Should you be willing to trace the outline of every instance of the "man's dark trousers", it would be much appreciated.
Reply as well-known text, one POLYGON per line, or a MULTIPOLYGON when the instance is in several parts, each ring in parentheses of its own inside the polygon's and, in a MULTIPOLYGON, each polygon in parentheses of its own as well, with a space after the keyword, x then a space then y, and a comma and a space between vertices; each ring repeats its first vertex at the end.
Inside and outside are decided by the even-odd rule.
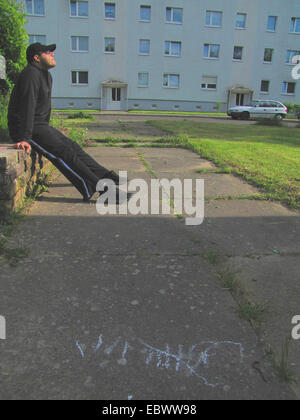
POLYGON ((52 162, 54 166, 58 168, 67 179, 75 186, 85 199, 90 199, 92 195, 96 192, 96 187, 99 180, 105 178, 109 171, 100 165, 86 153, 81 148, 78 144, 74 142, 57 130, 47 124, 36 124, 34 127, 31 145, 34 150, 43 155, 52 162))

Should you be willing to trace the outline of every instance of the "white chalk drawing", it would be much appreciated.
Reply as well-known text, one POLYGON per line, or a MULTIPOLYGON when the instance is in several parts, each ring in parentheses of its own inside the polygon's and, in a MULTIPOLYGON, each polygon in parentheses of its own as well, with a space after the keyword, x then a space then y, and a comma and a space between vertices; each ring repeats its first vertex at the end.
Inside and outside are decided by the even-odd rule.
MULTIPOLYGON (((219 351, 223 361, 225 356, 231 357, 236 357, 238 363, 243 363, 244 357, 244 349, 242 344, 232 341, 205 341, 192 345, 185 353, 185 346, 179 343, 175 352, 171 350, 170 344, 166 344, 164 349, 153 346, 140 339, 134 339, 134 345, 127 340, 119 336, 110 345, 104 345, 103 335, 101 334, 98 339, 97 345, 93 347, 93 357, 102 354, 105 358, 110 357, 114 353, 118 364, 124 366, 128 363, 126 357, 128 356, 129 350, 138 352, 139 357, 143 357, 146 367, 154 366, 159 369, 172 370, 178 374, 182 373, 191 376, 197 377, 206 386, 213 388, 223 384, 217 383, 212 383, 206 377, 209 370, 210 366, 214 366, 213 359, 217 363, 219 351), (206 376, 202 375, 205 371, 206 376), (234 348, 237 351, 233 352, 234 348)), ((82 359, 89 358, 84 352, 81 346, 77 340, 75 344, 82 359)), ((137 356, 135 355, 135 361, 137 356)))
POLYGON ((0 316, 0 340, 5 340, 6 338, 6 320, 4 316, 0 316))
POLYGON ((80 353, 82 358, 86 357, 85 356, 83 351, 81 347, 78 342, 77 340, 76 343, 75 342, 77 349, 78 347, 78 349, 80 353))

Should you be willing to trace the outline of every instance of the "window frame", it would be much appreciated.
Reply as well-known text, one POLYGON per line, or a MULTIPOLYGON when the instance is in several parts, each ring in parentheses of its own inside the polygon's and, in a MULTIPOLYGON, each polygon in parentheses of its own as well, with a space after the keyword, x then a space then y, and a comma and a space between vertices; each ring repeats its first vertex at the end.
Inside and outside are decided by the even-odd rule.
POLYGON ((245 30, 246 28, 247 17, 247 13, 239 12, 237 12, 236 16, 235 29, 241 30, 245 30), (238 22, 238 16, 244 16, 245 20, 244 18, 244 26, 242 27, 237 26, 238 22))
POLYGON ((37 0, 26 0, 25 3, 25 9, 28 16, 37 17, 44 17, 46 15, 45 6, 45 0, 39 0, 42 2, 43 6, 43 13, 37 13, 35 9, 36 9, 35 2, 37 0), (30 13, 28 12, 27 3, 29 1, 31 1, 32 7, 32 12, 30 13))
POLYGON ((223 12, 221 11, 206 10, 205 19, 205 25, 206 27, 217 28, 222 28, 223 20, 223 12), (220 25, 213 25, 212 23, 214 14, 222 15, 221 16, 221 21, 220 25), (210 14, 209 19, 209 23, 207 23, 207 18, 209 13, 210 14))
POLYGON ((72 70, 71 73, 71 85, 74 86, 85 86, 85 87, 89 85, 89 74, 88 70, 72 70), (79 82, 80 78, 80 73, 86 73, 87 75, 87 83, 81 83, 79 82), (76 81, 74 84, 73 79, 73 73, 76 73, 76 81))
POLYGON ((209 91, 215 91, 217 90, 218 78, 217 76, 213 76, 203 75, 202 77, 201 88, 202 90, 209 91), (204 80, 209 78, 211 79, 215 79, 216 83, 214 84, 208 83, 204 80), (215 87, 209 87, 209 85, 215 85, 215 87))
POLYGON ((269 94, 270 92, 270 86, 271 82, 272 81, 263 79, 262 81, 261 79, 260 89, 260 93, 263 94, 269 94), (268 85, 267 87, 269 88, 266 90, 262 90, 263 84, 263 83, 267 83, 268 85))
POLYGON ((177 58, 182 56, 182 42, 180 41, 173 41, 168 40, 164 41, 164 56, 169 57, 177 57, 177 58), (172 45, 174 44, 178 44, 180 46, 180 50, 179 54, 172 54, 172 45), (169 53, 166 53, 167 47, 166 49, 166 44, 169 43, 169 49, 168 47, 169 53))
POLYGON ((87 0, 71 0, 69 1, 70 11, 70 16, 71 18, 88 19, 89 17, 89 1, 87 0), (87 5, 87 15, 79 15, 79 3, 86 3, 87 5), (74 3, 76 4, 76 15, 72 15, 72 8, 71 4, 74 3))
POLYGON ((142 72, 138 72, 138 87, 141 88, 148 88, 149 86, 149 72, 144 72, 140 71, 142 72), (147 75, 147 84, 141 84, 140 81, 140 75, 147 75))
POLYGON ((282 83, 282 92, 281 90, 282 95, 287 95, 291 96, 296 94, 296 82, 292 82, 284 81, 282 83), (289 88, 289 85, 293 85, 294 87, 294 91, 292 92, 288 92, 289 88), (286 89, 284 91, 284 87, 285 85, 286 89))
POLYGON ((116 20, 116 3, 112 2, 108 2, 108 1, 104 3, 104 19, 107 20, 113 21, 116 20), (114 16, 112 17, 106 15, 107 11, 106 7, 108 6, 114 6, 114 16))
POLYGON ((165 19, 165 23, 178 25, 182 25, 183 23, 183 8, 177 7, 166 7, 165 19), (180 22, 176 21, 174 21, 174 11, 176 10, 180 10, 181 12, 181 20, 180 22), (168 10, 172 11, 171 12, 171 16, 169 21, 168 19, 168 10))
POLYGON ((151 22, 152 13, 152 9, 151 5, 140 5, 139 14, 139 21, 142 22, 151 22), (150 11, 150 15, 149 19, 142 19, 141 13, 143 8, 148 10, 150 11))
POLYGON ((292 50, 288 49, 286 53, 286 59, 285 63, 288 65, 295 66, 297 64, 299 64, 300 61, 298 59, 298 63, 294 63, 292 61, 295 56, 300 56, 300 50, 292 50), (295 53, 294 55, 288 53, 295 53))
POLYGON ((73 35, 75 36, 71 36, 71 52, 78 53, 88 53, 89 51, 89 37, 87 36, 79 36, 73 35), (79 40, 80 38, 84 38, 87 39, 88 43, 88 49, 86 50, 80 50, 79 47, 79 40), (72 39, 76 38, 76 47, 78 47, 75 51, 73 48, 73 44, 72 39))
POLYGON ((104 53, 107 54, 115 54, 116 52, 116 38, 114 37, 104 37, 104 53), (106 41, 109 40, 113 40, 114 42, 113 41, 114 47, 115 48, 111 51, 106 50, 107 46, 106 48, 106 41))
POLYGON ((290 25, 290 29, 289 33, 294 34, 300 34, 300 17, 292 17, 291 20, 290 25), (294 30, 297 28, 297 21, 299 21, 299 31, 294 30), (293 21, 294 19, 294 23, 293 25, 293 21))
POLYGON ((219 44, 211 44, 205 43, 204 46, 203 57, 204 59, 213 60, 219 60, 220 58, 221 45, 219 44), (216 57, 212 57, 211 54, 211 47, 213 46, 217 46, 218 48, 218 56, 216 57), (205 49, 207 45, 208 47, 208 56, 205 55, 205 49))
POLYGON ((38 34, 28 34, 29 38, 28 43, 29 41, 29 45, 32 45, 30 44, 38 42, 45 45, 47 44, 47 37, 46 35, 38 34), (37 37, 44 37, 44 39, 42 39, 38 40, 37 37), (30 39, 32 36, 33 38, 32 42, 30 42, 30 39))
POLYGON ((163 76, 163 88, 168 89, 179 89, 180 87, 180 74, 178 73, 164 73, 163 76), (170 80, 171 82, 171 77, 174 77, 175 75, 178 79, 178 85, 176 86, 171 86, 170 80), (167 76, 167 84, 165 84, 165 79, 167 76))
POLYGON ((145 56, 149 56, 151 51, 151 40, 149 39, 144 38, 140 38, 139 41, 139 55, 145 56), (147 42, 148 48, 148 52, 142 52, 141 50, 142 42, 147 42))
POLYGON ((242 62, 243 58, 244 48, 243 46, 234 46, 233 55, 233 61, 236 62, 242 62), (235 58, 235 55, 236 49, 239 49, 237 48, 241 49, 241 58, 235 58))
POLYGON ((272 33, 276 32, 278 23, 278 16, 273 15, 269 15, 268 17, 266 31, 269 32, 274 32, 272 33), (274 29, 270 29, 269 26, 269 21, 272 17, 273 19, 274 17, 275 21, 274 29))
POLYGON ((263 62, 265 64, 271 64, 273 63, 274 53, 274 48, 271 48, 267 47, 264 49, 264 53, 263 62), (266 51, 269 50, 271 51, 271 59, 272 60, 268 61, 264 58, 266 58, 266 51))

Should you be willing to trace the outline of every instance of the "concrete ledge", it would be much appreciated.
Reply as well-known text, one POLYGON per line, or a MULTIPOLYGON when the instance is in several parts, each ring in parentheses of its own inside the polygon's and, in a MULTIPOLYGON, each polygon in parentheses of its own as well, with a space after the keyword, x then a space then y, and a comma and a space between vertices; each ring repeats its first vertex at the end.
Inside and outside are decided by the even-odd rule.
POLYGON ((0 212, 1 220, 5 211, 17 211, 23 203, 25 198, 33 195, 37 188, 49 173, 53 166, 47 159, 34 152, 29 155, 22 151, 18 151, 8 144, 0 144, 0 212))

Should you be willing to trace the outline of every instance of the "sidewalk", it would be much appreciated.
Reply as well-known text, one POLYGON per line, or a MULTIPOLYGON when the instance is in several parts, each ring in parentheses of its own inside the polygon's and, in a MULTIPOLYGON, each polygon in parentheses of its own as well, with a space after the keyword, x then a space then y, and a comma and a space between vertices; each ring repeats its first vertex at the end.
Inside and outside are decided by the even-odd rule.
MULTIPOLYGON (((144 216, 98 215, 95 202, 82 203, 80 195, 61 175, 34 205, 11 239, 11 246, 30 248, 30 256, 14 267, 1 263, 0 309, 7 322, 7 340, 0 340, 0 399, 94 399, 103 400, 120 399, 173 400, 196 399, 295 399, 300 390, 280 381, 270 360, 266 355, 262 338, 280 357, 282 344, 291 331, 291 317, 300 313, 299 296, 299 216, 277 204, 241 199, 243 195, 258 193, 254 188, 229 175, 213 174, 198 175, 194 170, 212 165, 187 150, 146 148, 132 149, 96 147, 87 151, 109 168, 127 170, 130 179, 143 178, 149 183, 152 177, 188 179, 202 177, 205 181, 205 195, 211 197, 205 206, 205 222, 199 226, 185 226, 184 219, 173 216, 144 216), (213 258, 207 255, 225 257, 228 263, 241 269, 241 277, 253 300, 263 303, 267 299, 268 307, 262 332, 259 337, 248 322, 240 318, 235 309, 237 305, 228 290, 220 284, 213 258), (237 200, 228 200, 229 195, 237 200)), ((290 360, 296 375, 300 378, 300 341, 290 343, 290 360)))

